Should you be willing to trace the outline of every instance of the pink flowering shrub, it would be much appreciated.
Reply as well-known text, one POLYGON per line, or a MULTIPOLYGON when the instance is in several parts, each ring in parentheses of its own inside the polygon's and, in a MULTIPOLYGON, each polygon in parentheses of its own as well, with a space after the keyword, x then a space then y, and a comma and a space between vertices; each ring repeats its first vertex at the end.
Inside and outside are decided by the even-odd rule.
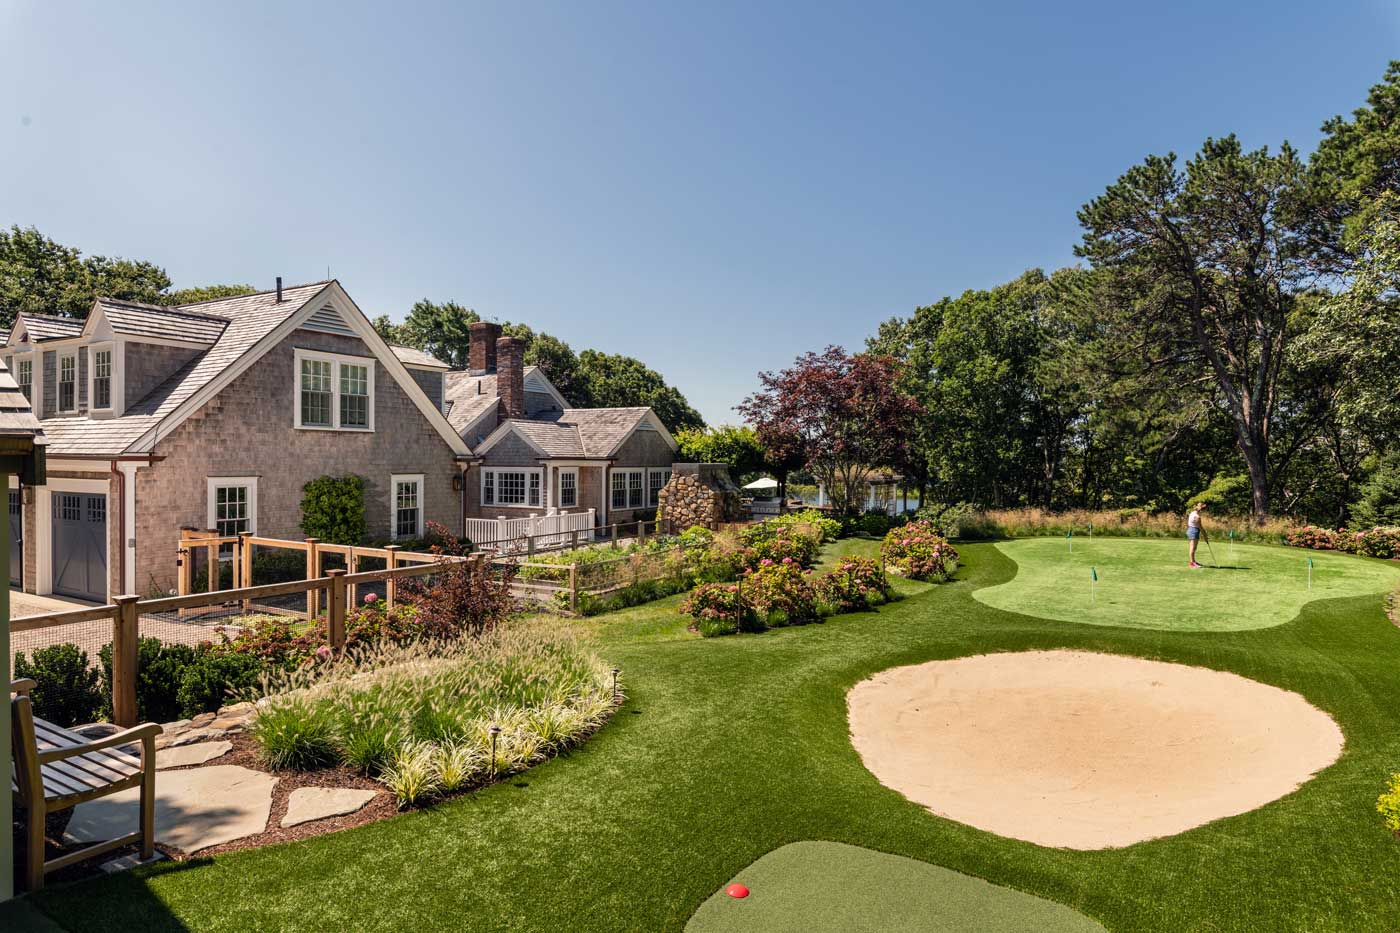
POLYGON ((776 562, 765 559, 756 571, 746 571, 740 582, 740 591, 747 609, 751 611, 758 622, 768 627, 805 624, 816 620, 819 616, 816 594, 799 565, 791 558, 776 562))
POLYGON ((852 612, 865 610, 888 601, 893 595, 893 591, 878 562, 870 558, 846 557, 841 560, 833 570, 817 579, 814 586, 818 598, 835 612, 852 612))
POLYGON ((739 583, 728 583, 721 582, 704 584, 694 589, 681 604, 679 608, 680 613, 691 616, 693 629, 705 638, 733 634, 739 631, 747 615, 741 597, 739 583))
POLYGON ((1286 532, 1286 543, 1292 546, 1322 550, 1331 550, 1338 547, 1337 534, 1328 529, 1318 527, 1311 525, 1307 525, 1286 532))
POLYGON ((767 522, 746 527, 741 533, 741 540, 744 546, 745 567, 755 569, 764 558, 778 563, 789 557, 802 568, 811 567, 817 559, 821 544, 821 531, 810 526, 767 522))
POLYGON ((946 580, 956 568, 958 554, 955 548, 939 534, 935 526, 928 521, 914 521, 888 532, 882 544, 882 553, 887 566, 894 568, 908 578, 916 580, 946 580))
POLYGON ((1290 531, 1286 536, 1286 542, 1291 546, 1323 550, 1336 550, 1346 553, 1385 559, 1400 558, 1400 528, 1390 527, 1375 527, 1365 530, 1338 529, 1334 531, 1309 525, 1290 531))

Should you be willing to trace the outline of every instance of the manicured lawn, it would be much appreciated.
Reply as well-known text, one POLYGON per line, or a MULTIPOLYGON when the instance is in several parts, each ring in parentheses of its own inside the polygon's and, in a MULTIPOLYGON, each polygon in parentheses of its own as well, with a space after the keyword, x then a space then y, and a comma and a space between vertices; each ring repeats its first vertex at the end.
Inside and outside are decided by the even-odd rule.
POLYGON ((1084 625, 999 610, 974 599, 973 590, 1011 580, 1016 565, 993 545, 968 545, 956 581, 937 587, 902 584, 912 596, 876 611, 758 635, 701 640, 687 635, 674 598, 582 624, 598 632, 602 654, 620 666, 631 697, 612 723, 580 749, 509 782, 436 808, 316 840, 155 868, 45 892, 36 903, 70 930, 449 930, 680 931, 702 903, 748 865, 790 842, 829 840, 918 859, 1070 906, 1113 930, 1393 930, 1400 927, 1400 843, 1384 829, 1373 807, 1387 773, 1400 765, 1400 634, 1385 617, 1377 594, 1309 602, 1293 622, 1272 628, 1233 632, 1183 632, 1084 625), (1057 647, 1119 652, 1228 670, 1301 693, 1335 718, 1347 737, 1341 759, 1295 793, 1258 810, 1126 849, 1074 852, 1009 840, 932 815, 879 783, 862 765, 846 734, 846 693, 853 684, 887 667, 978 653, 1057 647))
POLYGON ((916 860, 838 843, 813 841, 788 844, 765 855, 734 877, 750 890, 743 899, 731 897, 722 889, 704 903, 686 927, 687 933, 808 933, 815 930, 838 930, 853 933, 1012 933, 1017 930, 1051 933, 1102 933, 1104 927, 1061 905, 916 860))
MULTIPOLYGON (((976 600, 999 609, 1068 622, 1188 631, 1237 631, 1282 625, 1297 616, 1300 609, 1311 601, 1389 592, 1400 583, 1400 564, 1331 553, 1270 546, 1212 543, 1220 565, 1189 569, 1185 541, 1100 537, 1075 537, 1072 551, 1064 538, 1034 538, 1000 542, 994 546, 1016 563, 1017 571, 1012 581, 976 591, 976 600), (1099 579, 1091 602, 1091 569, 1096 570, 1099 579), (1311 590, 1308 586, 1308 559, 1313 561, 1311 590)), ((1196 558, 1204 564, 1212 560, 1203 542, 1196 558)))

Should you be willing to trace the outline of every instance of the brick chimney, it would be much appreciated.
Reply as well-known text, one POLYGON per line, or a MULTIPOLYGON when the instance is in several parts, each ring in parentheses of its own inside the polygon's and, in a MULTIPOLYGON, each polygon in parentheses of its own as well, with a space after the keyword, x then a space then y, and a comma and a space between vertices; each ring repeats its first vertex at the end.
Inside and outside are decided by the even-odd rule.
POLYGON ((525 414, 525 394, 523 372, 523 341, 515 337, 501 337, 496 341, 495 354, 497 366, 497 390, 504 418, 523 418, 525 414))
POLYGON ((501 325, 485 321, 470 323, 469 328, 469 369, 472 374, 479 375, 495 372, 497 365, 497 342, 500 337, 501 325))

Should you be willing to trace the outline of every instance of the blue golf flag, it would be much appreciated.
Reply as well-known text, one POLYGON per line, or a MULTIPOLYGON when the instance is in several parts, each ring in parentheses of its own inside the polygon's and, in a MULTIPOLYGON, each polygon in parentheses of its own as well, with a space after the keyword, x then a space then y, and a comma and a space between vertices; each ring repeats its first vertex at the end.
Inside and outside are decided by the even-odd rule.
POLYGON ((1313 558, 1309 557, 1308 560, 1308 568, 1311 569, 1314 567, 1313 558))
POLYGON ((1096 582, 1097 578, 1096 567, 1091 567, 1091 572, 1092 580, 1096 582))

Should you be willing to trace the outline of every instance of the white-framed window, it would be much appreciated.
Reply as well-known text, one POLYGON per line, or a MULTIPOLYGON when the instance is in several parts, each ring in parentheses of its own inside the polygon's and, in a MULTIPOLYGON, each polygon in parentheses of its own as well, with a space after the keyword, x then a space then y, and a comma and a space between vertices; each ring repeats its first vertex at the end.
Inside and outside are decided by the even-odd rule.
POLYGON ((423 474, 392 474, 391 479, 391 536, 396 540, 421 537, 424 531, 423 474))
POLYGON ((16 381, 24 397, 33 405, 33 359, 26 357, 16 358, 14 372, 16 381))
POLYGON ((611 508, 616 510, 643 508, 645 503, 646 470, 642 469, 614 469, 611 474, 611 508))
POLYGON ((374 431, 374 362, 372 358, 347 356, 300 349, 294 352, 297 389, 295 396, 295 427, 305 429, 374 431))
POLYGON ((208 477, 207 482, 208 527, 220 536, 231 536, 246 532, 257 533, 257 495, 258 479, 255 475, 234 477, 208 477))
POLYGON ((563 508, 571 508, 578 506, 578 468, 561 468, 559 472, 559 506, 563 508))
POLYGON ((483 470, 481 504, 488 505, 523 507, 539 507, 541 503, 542 471, 538 469, 493 468, 483 470))
POLYGON ((659 492, 669 481, 672 471, 668 468, 652 469, 648 471, 648 507, 657 507, 659 503, 659 492))
POLYGON ((89 396, 92 410, 110 410, 112 406, 113 350, 110 345, 91 348, 89 396))
POLYGON ((76 353, 71 351, 58 356, 57 396, 58 412, 76 412, 77 362, 76 353))

